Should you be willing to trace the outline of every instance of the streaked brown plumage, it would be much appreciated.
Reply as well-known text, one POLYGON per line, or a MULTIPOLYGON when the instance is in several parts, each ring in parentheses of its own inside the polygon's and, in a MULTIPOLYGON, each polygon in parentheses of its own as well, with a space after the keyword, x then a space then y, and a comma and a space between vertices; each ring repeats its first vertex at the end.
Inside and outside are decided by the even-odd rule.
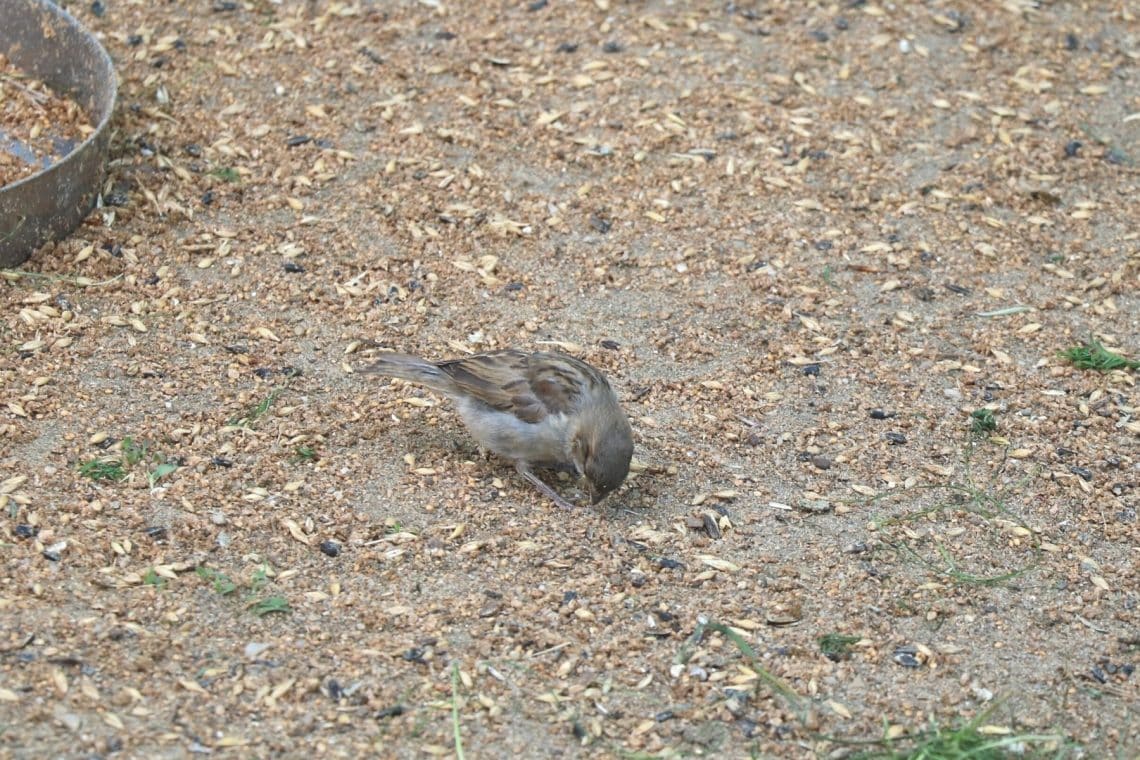
POLYGON ((573 507, 533 473, 532 468, 560 469, 587 480, 594 504, 621 485, 628 473, 633 447, 631 426, 607 380, 597 369, 569 355, 509 349, 433 363, 415 356, 395 353, 383 355, 363 372, 398 378, 427 387, 452 399, 469 431, 481 446, 513 461, 519 472, 561 507, 573 507))

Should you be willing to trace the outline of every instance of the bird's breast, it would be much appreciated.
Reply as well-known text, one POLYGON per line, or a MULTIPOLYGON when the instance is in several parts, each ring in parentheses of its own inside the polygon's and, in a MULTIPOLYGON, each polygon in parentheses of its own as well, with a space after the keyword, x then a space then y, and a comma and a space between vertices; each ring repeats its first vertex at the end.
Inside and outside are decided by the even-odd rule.
POLYGON ((457 399, 457 406, 464 423, 478 443, 485 448, 511 460, 521 460, 537 466, 557 468, 574 467, 568 454, 569 422, 566 414, 550 415, 535 423, 524 422, 508 412, 503 412, 469 399, 457 399))

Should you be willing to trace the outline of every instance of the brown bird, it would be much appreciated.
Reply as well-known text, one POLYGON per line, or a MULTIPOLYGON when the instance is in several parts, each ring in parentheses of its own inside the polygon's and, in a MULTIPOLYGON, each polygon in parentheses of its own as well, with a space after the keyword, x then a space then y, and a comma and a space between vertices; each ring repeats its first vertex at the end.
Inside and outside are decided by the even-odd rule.
POLYGON ((452 399, 470 433, 481 446, 514 462, 518 472, 562 508, 574 507, 531 471, 533 467, 564 471, 587 481, 594 504, 621 485, 628 473, 633 449, 631 426, 606 378, 597 369, 569 355, 509 349, 434 363, 412 355, 390 353, 362 371, 397 378, 429 388, 452 399))

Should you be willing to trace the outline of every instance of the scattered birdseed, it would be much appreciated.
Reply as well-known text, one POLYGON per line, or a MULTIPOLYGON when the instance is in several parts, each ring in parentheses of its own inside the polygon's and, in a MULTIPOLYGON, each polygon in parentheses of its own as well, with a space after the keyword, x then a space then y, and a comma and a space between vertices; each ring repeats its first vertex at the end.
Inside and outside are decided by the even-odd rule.
MULTIPOLYGON (((1080 368, 1061 353, 1095 342, 1127 362, 1136 359, 1136 241, 1128 81, 1137 64, 1129 4, 996 2, 975 13, 917 3, 454 3, 426 0, 409 3, 215 3, 199 14, 168 4, 69 8, 105 42, 119 69, 121 108, 100 204, 80 230, 1 275, 0 534, 12 583, 0 588, 0 690, 12 746, 35 746, 41 755, 328 754, 516 755, 813 757, 920 751, 906 743, 932 726, 962 728, 1008 684, 1026 683, 1002 737, 1031 756, 1078 744, 1088 756, 1123 757, 1137 743, 1126 674, 1136 546, 1137 374, 1126 365, 1080 368), (357 371, 381 349, 445 358, 510 346, 574 353, 605 370, 634 426, 632 478, 600 504, 559 511, 466 437, 452 403, 357 371), (835 660, 818 643, 828 634, 856 641, 835 660), (88 474, 114 460, 116 478, 88 474)), ((20 90, 3 102, 35 108, 20 90)), ((561 493, 575 485, 541 473, 561 493)))

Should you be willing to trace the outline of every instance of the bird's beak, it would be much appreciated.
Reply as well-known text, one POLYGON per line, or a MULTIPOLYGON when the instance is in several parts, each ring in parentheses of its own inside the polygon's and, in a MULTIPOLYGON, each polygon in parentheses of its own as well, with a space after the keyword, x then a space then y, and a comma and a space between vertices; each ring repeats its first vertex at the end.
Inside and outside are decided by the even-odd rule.
POLYGON ((605 494, 598 491, 593 488, 590 489, 591 500, 591 504, 595 505, 601 501, 604 498, 605 494))

